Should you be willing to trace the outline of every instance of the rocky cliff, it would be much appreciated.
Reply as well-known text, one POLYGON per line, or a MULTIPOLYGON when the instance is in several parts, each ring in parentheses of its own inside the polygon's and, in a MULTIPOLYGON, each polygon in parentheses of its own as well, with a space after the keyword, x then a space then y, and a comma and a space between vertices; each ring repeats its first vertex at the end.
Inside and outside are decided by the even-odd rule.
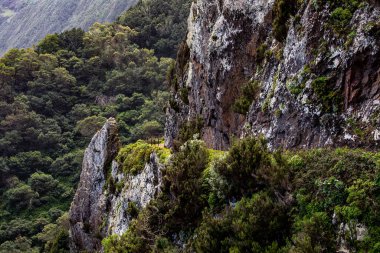
POLYGON ((161 180, 161 165, 156 154, 152 153, 149 161, 145 166, 143 170, 136 175, 126 175, 120 170, 117 162, 113 161, 119 149, 119 145, 116 120, 110 118, 102 129, 95 135, 85 152, 80 182, 70 209, 70 247, 72 252, 97 252, 101 250, 101 240, 107 236, 115 234, 121 235, 128 229, 129 223, 136 211, 146 206, 151 199, 158 193, 159 187, 161 180))
MULTIPOLYGON (((176 141, 197 131, 209 147, 215 149, 228 149, 233 139, 246 136, 264 136, 272 149, 281 147, 292 149, 329 146, 376 147, 380 146, 380 4, 374 1, 357 2, 331 0, 327 1, 261 0, 198 0, 193 2, 190 13, 187 40, 181 45, 176 64, 170 74, 170 83, 173 94, 167 114, 165 133, 166 146, 173 147, 176 141)), ((101 239, 111 235, 122 235, 139 209, 143 209, 160 190, 162 165, 154 152, 143 169, 136 174, 124 174, 125 168, 114 160, 118 147, 116 122, 111 119, 94 137, 85 153, 80 184, 70 210, 71 236, 71 248, 73 252, 84 250, 92 252, 101 250, 101 239)), ((367 232, 366 224, 343 223, 337 219, 334 212, 333 225, 338 227, 336 243, 342 252, 348 252, 347 231, 353 232, 356 241, 361 241, 367 232)), ((308 169, 300 156, 296 155, 289 160, 295 167, 308 169)), ((247 187, 247 180, 257 180, 253 172, 241 182, 243 190, 247 187)), ((183 247, 184 243, 172 235, 175 246, 183 247)), ((175 191, 170 190, 166 202, 176 198, 175 191)), ((276 192, 276 202, 286 203, 280 193, 276 192)), ((236 166, 236 170, 251 166, 253 162, 236 166)), ((220 214, 205 219, 224 219, 220 214)), ((309 185, 317 185, 312 174, 309 185)), ((340 163, 323 168, 336 168, 340 163)), ((359 174, 352 170, 350 178, 359 174)), ((323 173, 320 166, 314 172, 323 173)), ((335 158, 329 160, 346 160, 351 159, 335 158)), ((174 176, 173 185, 179 184, 174 176)), ((310 159, 309 164, 314 165, 315 161, 310 159)), ((266 169, 266 178, 271 176, 266 169)), ((231 183, 240 184, 240 179, 231 183)), ((286 195, 291 187, 286 186, 286 195)), ((207 242, 213 238, 205 236, 207 242)), ((239 163, 242 156, 236 156, 239 163)), ((251 158, 242 157, 245 162, 251 158)))
POLYGON ((179 53, 176 68, 172 75, 172 89, 174 94, 168 114, 166 128, 166 145, 171 147, 185 125, 198 119, 202 121, 201 136, 209 146, 218 149, 227 149, 233 138, 249 135, 262 135, 267 138, 271 147, 295 148, 345 145, 354 146, 378 146, 380 129, 379 125, 380 105, 380 39, 379 35, 380 19, 380 9, 378 1, 365 1, 354 6, 353 1, 294 1, 272 0, 198 0, 192 4, 187 39, 179 53))
POLYGON ((121 13, 137 3, 137 0, 79 0, 67 0, 63 1, 59 0, 6 0, 0 2, 0 55, 10 48, 19 47, 17 48, 29 47, 50 33, 58 33, 71 28, 78 27, 85 29, 89 28, 94 22, 114 21, 121 13))

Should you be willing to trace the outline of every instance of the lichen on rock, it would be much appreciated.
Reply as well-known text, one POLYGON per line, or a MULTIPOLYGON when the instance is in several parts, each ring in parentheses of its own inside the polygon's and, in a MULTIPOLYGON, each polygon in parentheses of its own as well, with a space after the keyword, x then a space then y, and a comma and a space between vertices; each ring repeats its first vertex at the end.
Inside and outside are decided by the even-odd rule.
POLYGON ((348 145, 352 147, 375 147, 379 145, 377 130, 380 95, 379 73, 380 40, 373 31, 380 21, 380 7, 372 1, 365 2, 352 9, 349 25, 338 30, 332 22, 336 6, 326 2, 302 1, 295 16, 285 14, 287 26, 286 35, 283 41, 275 40, 273 22, 278 14, 276 8, 277 1, 262 1, 240 0, 235 1, 197 0, 192 6, 188 24, 189 32, 186 41, 190 51, 186 71, 177 71, 178 90, 184 87, 188 88, 188 103, 184 103, 177 91, 173 90, 173 96, 176 109, 167 109, 166 146, 172 146, 179 133, 181 126, 197 117, 204 118, 201 136, 208 146, 217 149, 226 149, 230 146, 231 140, 248 134, 244 126, 250 125, 250 135, 264 136, 268 139, 270 147, 300 148, 348 145), (258 99, 253 99, 250 108, 246 114, 235 113, 233 109, 234 102, 242 95, 244 85, 251 80, 262 84, 258 99), (357 129, 352 129, 346 121, 347 118, 353 118, 359 122, 357 129), (326 80, 317 86, 314 80, 326 80), (349 134, 355 138, 346 138, 349 134))

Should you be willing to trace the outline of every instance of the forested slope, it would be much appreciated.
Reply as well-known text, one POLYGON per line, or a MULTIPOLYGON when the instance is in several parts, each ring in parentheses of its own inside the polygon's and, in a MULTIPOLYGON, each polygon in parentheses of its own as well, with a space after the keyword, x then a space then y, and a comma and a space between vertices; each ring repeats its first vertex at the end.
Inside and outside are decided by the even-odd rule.
MULTIPOLYGON (((169 97, 165 82, 168 69, 173 63, 173 59, 157 57, 153 45, 145 49, 137 44, 139 34, 134 30, 118 23, 104 24, 96 23, 86 32, 80 29, 73 29, 57 34, 49 35, 39 42, 35 48, 9 50, 0 60, 0 192, 0 252, 30 252, 38 250, 57 252, 58 248, 63 251, 68 250, 68 221, 65 213, 68 209, 78 182, 84 149, 94 134, 104 123, 108 117, 115 117, 118 121, 123 145, 141 139, 159 138, 163 135, 164 111, 169 97)), ((145 19, 145 26, 160 27, 170 30, 171 24, 161 22, 149 24, 150 20, 142 15, 138 16, 145 19)), ((180 40, 177 36, 167 48, 165 55, 173 55, 180 40)), ((168 34, 156 35, 166 42, 168 34)), ((186 21, 183 16, 180 21, 183 25, 186 21)), ((181 34, 185 33, 184 24, 181 34)))
POLYGON ((22 48, 31 46, 50 33, 62 32, 67 29, 78 28, 87 29, 95 22, 113 21, 123 12, 138 2, 135 0, 94 0, 90 1, 80 0, 34 0, 30 1, 26 0, 8 0, 0 2, 0 56, 7 50, 14 47, 22 48))

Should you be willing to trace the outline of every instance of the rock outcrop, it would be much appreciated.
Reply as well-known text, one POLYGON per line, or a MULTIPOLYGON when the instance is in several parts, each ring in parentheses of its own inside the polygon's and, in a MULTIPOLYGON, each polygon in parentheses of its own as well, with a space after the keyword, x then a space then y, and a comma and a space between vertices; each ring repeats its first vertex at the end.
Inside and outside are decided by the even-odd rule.
POLYGON ((117 154, 119 149, 119 144, 116 121, 110 118, 103 127, 93 138, 85 152, 80 182, 70 209, 70 244, 71 252, 98 252, 102 250, 101 240, 109 235, 117 234, 120 235, 126 231, 133 216, 133 212, 146 206, 149 202, 159 191, 159 186, 161 183, 161 171, 162 167, 156 154, 151 154, 150 160, 139 174, 135 175, 125 175, 119 168, 117 162, 113 160, 117 154))
POLYGON ((85 152, 79 185, 70 209, 70 229, 71 245, 70 247, 73 252, 78 252, 81 250, 85 250, 89 252, 93 252, 101 248, 100 239, 103 234, 103 217, 106 213, 107 207, 107 199, 104 193, 104 188, 106 183, 107 167, 110 167, 113 159, 116 155, 119 149, 119 145, 116 120, 110 118, 106 123, 102 129, 92 138, 91 142, 85 152))
POLYGON ((146 164, 143 170, 138 174, 134 176, 132 175, 125 175, 119 168, 118 164, 114 161, 112 168, 112 179, 115 184, 121 184, 122 188, 120 192, 114 193, 110 199, 110 209, 107 220, 107 234, 110 235, 114 234, 121 235, 128 229, 130 221, 134 218, 133 209, 137 208, 138 210, 144 208, 150 201, 153 198, 159 193, 162 178, 161 173, 163 166, 160 162, 157 154, 152 153, 150 157, 150 162, 146 164))
POLYGON ((295 148, 348 145, 354 147, 358 146, 373 147, 379 145, 380 101, 380 39, 378 31, 380 24, 380 6, 374 1, 365 1, 354 11, 349 23, 344 29, 334 27, 331 21, 333 9, 326 1, 305 1, 300 5, 297 13, 282 22, 289 24, 284 40, 280 42, 274 38, 273 25, 276 15, 276 0, 198 0, 192 4, 189 20, 189 28, 187 40, 178 55, 173 91, 174 95, 167 113, 166 135, 166 145, 171 147, 183 124, 199 118, 203 119, 202 138, 210 148, 227 149, 232 138, 250 135, 262 135, 267 138, 271 147, 295 148), (249 111, 244 114, 235 112, 234 105, 242 95, 244 86, 255 82, 256 93, 251 92, 249 111))

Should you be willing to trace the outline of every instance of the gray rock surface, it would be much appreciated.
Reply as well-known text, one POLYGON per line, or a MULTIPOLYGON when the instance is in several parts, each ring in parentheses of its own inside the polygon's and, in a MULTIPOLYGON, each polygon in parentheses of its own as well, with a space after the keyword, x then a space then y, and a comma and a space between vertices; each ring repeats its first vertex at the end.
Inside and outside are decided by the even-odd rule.
POLYGON ((248 135, 262 135, 267 138, 271 147, 299 148, 328 146, 379 147, 380 109, 380 38, 371 32, 378 27, 380 20, 380 6, 373 1, 366 3, 356 10, 348 28, 349 35, 338 35, 331 26, 329 20, 331 12, 326 3, 316 8, 314 1, 304 1, 296 16, 289 19, 289 29, 285 41, 281 43, 275 40, 272 32, 274 0, 199 0, 193 3, 188 23, 189 31, 186 43, 190 53, 186 62, 177 62, 178 89, 173 90, 176 108, 167 109, 166 146, 170 147, 177 136, 181 125, 198 117, 202 118, 204 123, 201 135, 209 147, 217 149, 228 149, 231 139, 248 135), (260 83, 259 95, 252 99, 251 107, 246 115, 235 113, 232 108, 234 103, 240 96, 242 87, 252 79, 260 83), (322 100, 312 87, 312 82, 319 77, 329 78, 325 89, 327 98, 330 91, 334 91, 341 103, 331 105, 331 110, 324 109, 322 100), (265 58, 260 60, 258 56, 259 48, 266 45, 265 58), (181 91, 185 88, 189 90, 188 103, 181 96, 181 91))
POLYGON ((122 235, 128 228, 133 216, 128 211, 129 204, 138 209, 144 208, 149 202, 153 198, 158 194, 161 182, 161 171, 163 167, 155 153, 151 154, 150 160, 139 174, 135 175, 125 175, 117 163, 114 159, 119 149, 119 144, 117 132, 117 125, 115 119, 110 119, 98 133, 93 138, 85 153, 84 158, 80 182, 70 209, 70 246, 71 252, 97 252, 102 250, 101 240, 110 235, 122 235))
POLYGON ((30 47, 48 34, 62 32, 67 29, 78 28, 87 29, 95 22, 109 22, 113 21, 123 12, 138 2, 138 0, 2 0, 0 3, 0 56, 11 48, 19 48, 30 47))
POLYGON ((116 162, 113 163, 112 173, 112 177, 115 183, 122 183, 124 188, 118 193, 112 195, 110 201, 111 205, 109 215, 108 213, 107 228, 107 234, 111 235, 112 234, 122 235, 128 228, 133 217, 125 210, 128 210, 128 205, 132 204, 139 209, 143 208, 159 193, 162 178, 161 173, 163 166, 159 161, 159 159, 154 152, 150 157, 150 162, 146 164, 143 170, 137 176, 125 175, 120 171, 116 162))
POLYGON ((86 251, 89 252, 95 252, 101 249, 101 238, 105 235, 103 221, 107 211, 107 198, 104 193, 107 173, 107 167, 111 166, 112 159, 115 157, 119 149, 119 145, 117 125, 115 119, 109 119, 100 131, 92 138, 91 142, 85 152, 83 162, 79 185, 77 190, 69 212, 70 224, 70 247, 72 252, 86 251))

